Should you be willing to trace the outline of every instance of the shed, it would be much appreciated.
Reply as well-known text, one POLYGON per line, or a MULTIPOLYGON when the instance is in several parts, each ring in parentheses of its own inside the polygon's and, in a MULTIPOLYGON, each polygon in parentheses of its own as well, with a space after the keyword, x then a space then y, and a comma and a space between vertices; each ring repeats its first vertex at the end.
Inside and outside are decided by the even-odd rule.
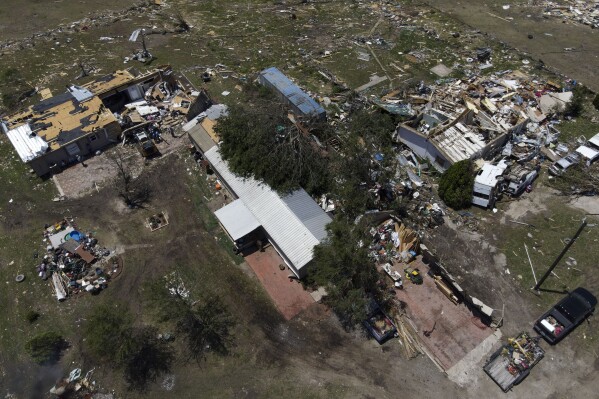
POLYGON ((196 148, 198 150, 203 153, 216 146, 216 144, 201 124, 194 120, 192 120, 183 126, 183 130, 187 132, 189 136, 190 140, 196 148))
POLYGON ((276 91, 278 95, 284 99, 290 106, 295 113, 301 116, 306 116, 315 117, 321 119, 326 119, 326 111, 313 99, 296 85, 286 76, 275 67, 271 67, 262 71, 259 76, 259 80, 261 84, 276 91))

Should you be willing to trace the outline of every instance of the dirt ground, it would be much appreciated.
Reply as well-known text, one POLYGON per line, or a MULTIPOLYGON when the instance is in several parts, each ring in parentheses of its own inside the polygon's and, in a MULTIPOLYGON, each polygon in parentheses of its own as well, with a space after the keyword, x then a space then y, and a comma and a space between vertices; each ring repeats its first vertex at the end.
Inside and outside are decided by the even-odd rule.
POLYGON ((535 59, 541 60, 549 67, 571 78, 578 80, 595 91, 599 91, 599 31, 586 25, 570 23, 564 23, 556 17, 544 18, 542 14, 543 6, 530 6, 525 2, 516 2, 512 1, 498 2, 486 0, 476 2, 459 0, 423 0, 419 3, 428 4, 457 19, 467 26, 477 29, 498 40, 502 41, 535 59), (506 4, 512 4, 507 11, 501 7, 506 4), (564 48, 574 48, 574 51, 565 51, 564 48), (533 35, 532 39, 528 39, 528 35, 533 35))
POLYGON ((3 0, 0 9, 0 36, 2 40, 9 39, 15 39, 29 36, 33 33, 56 27, 57 25, 70 22, 92 16, 97 12, 107 9, 123 9, 132 5, 138 1, 132 0, 84 0, 80 1, 58 0, 52 1, 50 7, 47 1, 37 0, 3 0))
MULTIPOLYGON (((393 339, 381 347, 360 332, 346 333, 328 310, 315 303, 288 322, 279 314, 257 277, 232 254, 230 243, 207 206, 220 202, 193 160, 182 149, 152 163, 144 172, 151 175, 152 197, 145 209, 131 210, 125 208, 111 185, 87 186, 87 196, 70 195, 65 201, 51 201, 58 195, 51 180, 43 181, 30 174, 4 138, 0 139, 0 276, 5 283, 0 291, 0 396, 13 392, 17 398, 41 397, 56 379, 78 366, 86 370, 95 367, 81 349, 81 330, 88 312, 100 302, 125 302, 138 317, 138 322, 148 322, 142 298, 143 283, 173 270, 183 273, 194 292, 212 292, 223 297, 236 318, 236 345, 230 357, 210 357, 200 367, 179 361, 173 369, 174 387, 166 392, 159 381, 145 394, 126 391, 120 374, 107 367, 97 367, 93 376, 100 386, 127 398, 202 397, 227 398, 301 397, 306 398, 461 398, 502 397, 591 398, 599 389, 599 328, 594 317, 556 347, 544 346, 548 354, 524 383, 505 396, 481 370, 484 359, 476 360, 459 386, 453 383, 424 356, 408 361, 402 359, 399 344, 393 339), (124 273, 97 297, 85 296, 57 305, 46 282, 37 279, 34 271, 36 251, 40 249, 41 227, 66 215, 75 217, 79 225, 94 233, 105 246, 123 252, 124 273), (34 334, 51 328, 60 331, 72 344, 57 367, 45 368, 33 365, 23 350, 24 342, 34 334), (170 225, 153 233, 143 225, 147 216, 163 211, 169 213, 170 225), (33 308, 43 315, 34 326, 25 321, 25 313, 33 308), (14 284, 16 273, 26 274, 25 283, 14 284)), ((327 90, 316 72, 323 64, 354 87, 367 81, 371 73, 382 73, 375 62, 359 63, 351 36, 368 34, 377 20, 360 9, 338 7, 339 2, 311 2, 298 7, 296 23, 267 1, 251 8, 249 3, 173 1, 196 28, 185 34, 151 35, 147 43, 160 62, 169 62, 198 82, 204 68, 221 62, 243 74, 273 65, 288 64, 291 75, 323 95, 327 90), (324 50, 333 52, 329 58, 321 58, 324 50)), ((504 338, 532 328, 532 322, 560 296, 550 292, 538 297, 529 291, 531 278, 521 243, 528 242, 534 262, 542 271, 584 211, 598 209, 595 199, 580 198, 569 208, 566 200, 536 186, 534 191, 517 202, 499 204, 499 213, 473 210, 477 228, 472 230, 451 221, 427 235, 425 241, 466 288, 496 310, 505 307, 504 338), (511 223, 510 219, 538 224, 535 230, 511 223), (543 243, 536 239, 544 228, 553 235, 543 243)), ((517 7, 504 14, 500 4, 429 0, 431 4, 473 27, 492 35, 596 89, 597 75, 598 33, 585 26, 566 25, 538 17, 538 11, 517 7), (515 17, 511 24, 486 14, 515 17), (563 53, 563 47, 574 47, 582 51, 563 53)), ((31 48, 13 49, 3 55, 1 67, 16 66, 34 86, 62 89, 80 73, 75 61, 81 57, 96 68, 95 76, 126 66, 122 60, 140 45, 126 42, 133 27, 161 25, 174 10, 166 7, 154 13, 90 28, 86 33, 59 35, 60 47, 48 36, 31 48), (99 40, 106 36, 115 37, 112 41, 99 40)), ((49 29, 105 8, 128 7, 130 1, 52 2, 7 0, 0 7, 0 35, 4 40, 29 36, 37 30, 49 29)), ((560 265, 563 280, 549 279, 550 286, 585 284, 599 293, 599 279, 593 271, 598 254, 597 231, 591 228, 571 250, 581 274, 560 265)), ((398 47, 391 51, 376 50, 383 62, 404 58, 399 54, 423 39, 450 64, 452 48, 425 35, 397 32, 383 22, 379 30, 393 35, 398 47)), ((226 101, 234 101, 236 79, 214 80, 208 87, 216 99, 224 89, 231 92, 226 101)), ((89 175, 82 177, 82 185, 98 179, 102 162, 99 157, 89 175)))
MULTIPOLYGON (((0 357, 2 370, 0 380, 1 394, 13 393, 19 398, 49 389, 53 380, 77 365, 85 370, 95 367, 80 349, 79 329, 85 324, 85 313, 99 302, 126 302, 135 314, 147 314, 143 305, 141 289, 144 282, 176 269, 183 273, 193 292, 212 292, 222 296, 237 320, 235 349, 230 357, 209 357, 203 366, 178 362, 172 372, 175 377, 175 387, 167 393, 157 384, 151 386, 148 393, 138 394, 125 390, 118 374, 109 368, 97 367, 93 377, 102 388, 116 390, 118 397, 136 398, 193 397, 199 392, 208 397, 298 397, 393 398, 400 391, 405 398, 434 397, 444 392, 455 398, 462 393, 424 357, 409 361, 402 360, 398 343, 391 342, 382 347, 361 335, 345 333, 335 317, 321 305, 314 305, 287 323, 274 308, 257 279, 249 277, 225 252, 218 225, 199 197, 198 186, 206 181, 191 158, 183 151, 158 161, 147 173, 152 173, 152 198, 146 209, 133 211, 123 207, 110 186, 82 198, 49 203, 21 226, 12 228, 13 235, 33 229, 43 220, 52 220, 67 212, 75 217, 78 224, 93 232, 105 246, 123 251, 124 271, 99 297, 83 296, 58 304, 53 298, 48 285, 38 281, 32 271, 34 262, 25 260, 28 280, 17 288, 11 284, 9 294, 23 301, 33 301, 42 314, 43 324, 33 326, 37 331, 54 322, 73 345, 64 355, 61 363, 50 371, 32 364, 23 353, 15 356, 5 351, 0 357), (142 223, 146 216, 157 211, 168 211, 170 224, 154 233, 142 223), (16 294, 13 289, 26 290, 27 295, 16 294), (188 175, 188 169, 198 174, 188 175)), ((14 322, 13 328, 28 328, 21 322, 14 322)), ((9 264, 2 256, 2 265, 9 264)))
MULTIPOLYGON (((462 226, 458 227, 448 217, 445 225, 437 229, 426 241, 462 286, 469 293, 505 315, 502 331, 504 339, 523 331, 532 332, 532 324, 543 312, 563 296, 557 292, 542 292, 539 297, 528 288, 534 285, 530 269, 522 244, 527 243, 539 277, 565 244, 556 244, 536 242, 541 231, 549 229, 558 231, 560 237, 573 234, 582 216, 582 211, 569 207, 569 198, 557 196, 555 192, 537 181, 534 190, 517 200, 500 203, 498 213, 472 208, 473 217, 479 221, 479 227, 473 230, 462 226), (510 220, 535 224, 535 229, 515 224, 510 220), (540 247, 547 257, 541 257, 540 247)), ((554 348, 543 342, 542 346, 547 352, 546 358, 536 366, 527 379, 504 397, 518 398, 534 396, 547 398, 570 397, 581 398, 592 397, 599 386, 597 379, 599 368, 599 340, 595 333, 597 326, 596 316, 592 316, 566 339, 554 348)), ((544 286, 552 290, 573 289, 580 284, 594 292, 599 292, 599 283, 593 271, 595 267, 597 233, 594 228, 588 228, 567 255, 578 260, 577 265, 586 277, 572 274, 564 259, 555 271, 561 278, 550 277, 544 286)), ((462 383, 474 392, 502 393, 481 370, 486 356, 462 383)), ((596 204, 596 198, 579 200, 575 204, 591 210, 596 204)))

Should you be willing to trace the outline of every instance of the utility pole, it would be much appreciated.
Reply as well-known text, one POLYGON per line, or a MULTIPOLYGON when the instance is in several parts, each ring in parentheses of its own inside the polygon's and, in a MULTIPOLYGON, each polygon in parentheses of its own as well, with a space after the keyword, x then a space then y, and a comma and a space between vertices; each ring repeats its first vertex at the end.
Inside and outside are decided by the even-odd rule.
POLYGON ((586 217, 585 217, 582 222, 579 228, 576 232, 572 239, 568 242, 564 248, 547 271, 533 288, 534 291, 538 291, 540 287, 546 279, 552 272, 559 262, 579 236, 584 228, 587 224, 586 217))
POLYGON ((142 42, 143 50, 143 56, 146 57, 150 54, 149 53, 146 46, 145 37, 145 29, 141 29, 142 42))

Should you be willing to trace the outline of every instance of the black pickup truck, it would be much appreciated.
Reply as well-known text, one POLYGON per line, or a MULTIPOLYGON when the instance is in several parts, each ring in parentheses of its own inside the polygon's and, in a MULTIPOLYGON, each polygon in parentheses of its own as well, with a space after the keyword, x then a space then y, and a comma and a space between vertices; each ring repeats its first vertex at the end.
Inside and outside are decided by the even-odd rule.
POLYGON ((580 287, 571 292, 551 309, 540 317, 534 325, 534 330, 544 338, 549 343, 553 345, 560 341, 574 329, 589 315, 594 312, 597 302, 597 298, 584 288, 580 287))

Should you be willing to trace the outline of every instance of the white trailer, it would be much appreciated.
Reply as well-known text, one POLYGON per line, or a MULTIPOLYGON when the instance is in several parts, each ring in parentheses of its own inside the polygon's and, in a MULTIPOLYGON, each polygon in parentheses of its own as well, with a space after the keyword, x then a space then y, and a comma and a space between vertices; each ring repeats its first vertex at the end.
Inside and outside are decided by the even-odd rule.
POLYGON ((499 182, 503 180, 500 178, 504 173, 508 166, 506 161, 501 160, 496 166, 490 163, 485 163, 476 176, 473 189, 473 194, 472 203, 479 206, 486 208, 492 207, 497 199, 499 182))

